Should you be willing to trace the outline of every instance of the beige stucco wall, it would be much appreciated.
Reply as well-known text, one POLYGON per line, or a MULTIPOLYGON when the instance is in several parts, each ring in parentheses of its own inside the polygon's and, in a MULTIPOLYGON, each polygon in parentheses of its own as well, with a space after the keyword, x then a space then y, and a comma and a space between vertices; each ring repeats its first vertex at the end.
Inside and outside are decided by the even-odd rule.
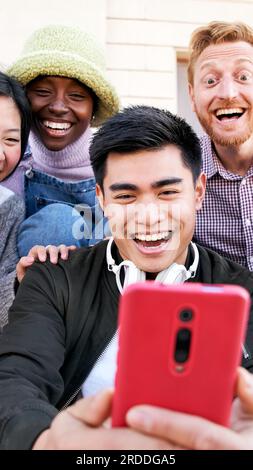
MULTIPOLYGON (((181 51, 186 51, 191 32, 198 26, 213 20, 242 20, 253 26, 253 1, 213 0, 73 0, 66 2, 59 0, 44 0, 40 3, 32 0, 0 0, 0 16, 1 20, 0 37, 0 63, 5 64, 11 62, 20 51, 25 38, 35 29, 43 25, 51 23, 61 23, 75 25, 86 28, 93 32, 104 46, 106 51, 109 75, 119 92, 123 105, 131 103, 144 103, 166 107, 173 111, 178 111, 177 55, 181 51)), ((180 93, 186 93, 186 87, 182 86, 180 93)))
MULTIPOLYGON (((253 1, 179 0, 107 0, 107 12, 106 43, 109 73, 121 95, 123 104, 134 103, 145 103, 165 106, 173 111, 177 112, 177 53, 186 51, 191 33, 196 27, 213 20, 223 20, 228 21, 239 20, 247 22, 253 27, 253 1)), ((186 94, 185 88, 179 91, 186 94)))
POLYGON ((105 44, 106 32, 106 16, 107 0, 71 0, 68 2, 64 0, 44 0, 40 2, 36 0, 0 0, 0 64, 9 64, 20 52, 25 40, 34 30, 45 25, 52 24, 60 24, 73 25, 87 29, 92 32, 102 44, 105 44))

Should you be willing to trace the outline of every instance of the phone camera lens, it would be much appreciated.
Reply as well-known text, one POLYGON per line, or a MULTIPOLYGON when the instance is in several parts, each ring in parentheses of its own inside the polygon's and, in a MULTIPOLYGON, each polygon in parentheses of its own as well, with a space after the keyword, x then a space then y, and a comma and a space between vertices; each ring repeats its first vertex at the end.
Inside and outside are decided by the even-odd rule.
POLYGON ((182 328, 177 332, 176 341, 174 354, 174 358, 177 363, 181 363, 181 364, 187 361, 189 357, 191 340, 191 331, 186 328, 182 328))
POLYGON ((188 322, 192 320, 193 316, 193 313, 191 309, 185 309, 180 312, 180 320, 184 322, 188 322))

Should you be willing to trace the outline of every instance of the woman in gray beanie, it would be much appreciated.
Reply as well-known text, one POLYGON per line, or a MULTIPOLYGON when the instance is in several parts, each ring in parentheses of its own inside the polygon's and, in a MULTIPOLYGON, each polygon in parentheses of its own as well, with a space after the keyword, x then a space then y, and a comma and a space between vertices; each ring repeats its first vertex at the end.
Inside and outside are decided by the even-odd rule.
MULTIPOLYGON (((26 221, 22 224, 19 239, 19 250, 20 256, 26 255, 33 244, 44 245, 65 243, 67 245, 87 246, 104 237, 103 215, 98 208, 95 195, 95 181, 89 159, 89 146, 92 135, 91 126, 97 126, 110 116, 118 111, 119 103, 115 90, 105 77, 105 63, 103 54, 91 35, 77 28, 57 25, 45 27, 36 31, 26 43, 22 54, 16 62, 9 67, 7 72, 25 86, 32 110, 33 118, 32 130, 29 140, 29 148, 24 160, 26 166, 25 183, 26 221)), ((22 179, 24 170, 22 169, 6 180, 5 185, 22 194, 22 179)))

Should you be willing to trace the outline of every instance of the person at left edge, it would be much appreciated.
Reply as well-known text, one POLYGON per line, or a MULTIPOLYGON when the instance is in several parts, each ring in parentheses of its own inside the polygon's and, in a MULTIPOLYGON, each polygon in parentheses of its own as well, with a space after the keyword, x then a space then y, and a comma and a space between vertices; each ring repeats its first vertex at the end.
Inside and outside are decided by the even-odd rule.
MULTIPOLYGON (((29 104, 24 91, 20 84, 14 79, 0 71, 0 182, 3 182, 10 177, 14 173, 17 166, 22 161, 27 143, 30 129, 31 115, 29 104)), ((24 203, 21 197, 9 189, 0 184, 0 294, 0 334, 4 325, 8 320, 8 311, 14 299, 14 291, 16 272, 16 264, 18 260, 17 241, 17 236, 19 227, 25 216, 25 210, 24 203)), ((29 253, 30 256, 23 257, 19 262, 17 268, 17 274, 20 281, 23 277, 26 269, 38 258, 41 260, 45 259, 48 253, 51 261, 57 262, 58 256, 67 257, 68 251, 74 248, 73 246, 67 247, 62 246, 45 248, 45 247, 32 247, 29 253)))

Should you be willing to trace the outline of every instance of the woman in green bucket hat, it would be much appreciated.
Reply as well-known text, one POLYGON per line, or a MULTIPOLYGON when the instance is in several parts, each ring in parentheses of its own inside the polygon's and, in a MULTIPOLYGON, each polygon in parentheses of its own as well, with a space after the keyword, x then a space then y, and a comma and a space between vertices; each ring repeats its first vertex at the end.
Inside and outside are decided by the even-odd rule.
POLYGON ((63 243, 67 245, 88 246, 107 235, 106 225, 97 203, 95 193, 95 182, 89 158, 89 147, 92 135, 91 127, 100 125, 103 121, 117 112, 119 108, 119 100, 114 88, 106 77, 104 54, 91 34, 74 27, 54 25, 39 29, 28 39, 20 56, 7 70, 8 74, 14 77, 25 87, 31 106, 33 119, 28 148, 22 163, 11 177, 6 180, 4 185, 15 191, 22 194, 23 188, 22 178, 24 177, 24 185, 26 208, 26 219, 21 226, 18 243, 20 257, 26 255, 33 245, 46 245, 63 243))

